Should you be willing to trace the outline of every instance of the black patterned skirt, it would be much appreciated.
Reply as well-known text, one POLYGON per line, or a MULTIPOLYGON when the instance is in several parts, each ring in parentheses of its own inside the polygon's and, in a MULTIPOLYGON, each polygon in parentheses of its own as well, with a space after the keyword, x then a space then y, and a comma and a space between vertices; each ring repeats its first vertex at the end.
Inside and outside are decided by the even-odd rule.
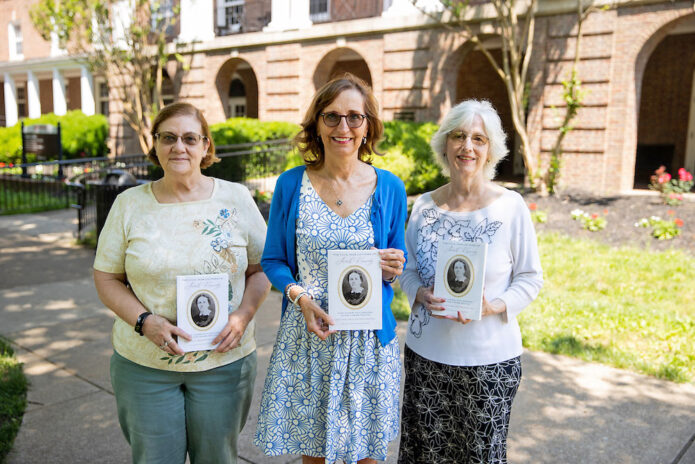
POLYGON ((406 345, 405 350, 405 383, 403 401, 399 464, 442 463, 469 464, 491 464, 506 463, 506 443, 512 404, 521 379, 521 359, 517 357, 495 364, 479 366, 454 366, 438 363, 419 356, 406 345))

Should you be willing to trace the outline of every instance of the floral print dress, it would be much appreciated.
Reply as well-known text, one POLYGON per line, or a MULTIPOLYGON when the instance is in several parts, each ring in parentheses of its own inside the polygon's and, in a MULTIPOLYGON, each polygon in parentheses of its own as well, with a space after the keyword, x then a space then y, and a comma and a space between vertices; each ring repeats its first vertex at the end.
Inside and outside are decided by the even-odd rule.
MULTIPOLYGON (((308 333, 302 312, 290 302, 283 316, 271 359, 262 399, 255 442, 267 455, 295 454, 324 457, 330 462, 341 460, 351 464, 368 457, 381 460, 386 458, 388 442, 397 437, 399 425, 400 352, 397 337, 386 346, 382 346, 373 330, 338 331, 323 342, 316 335, 308 333)), ((327 310, 327 251, 331 249, 370 249, 374 244, 373 228, 370 221, 371 199, 346 218, 340 217, 324 203, 313 188, 305 172, 302 180, 297 221, 297 258, 300 284, 309 291, 317 304, 327 310)))

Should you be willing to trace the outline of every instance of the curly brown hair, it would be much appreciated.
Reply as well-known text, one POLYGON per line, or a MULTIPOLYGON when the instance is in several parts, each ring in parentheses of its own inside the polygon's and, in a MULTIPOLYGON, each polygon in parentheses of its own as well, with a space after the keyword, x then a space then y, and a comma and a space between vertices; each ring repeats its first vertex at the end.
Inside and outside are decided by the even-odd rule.
POLYGON ((384 127, 378 116, 378 103, 369 85, 357 77, 349 73, 345 73, 341 76, 333 79, 325 84, 316 92, 301 124, 303 130, 295 136, 294 142, 303 158, 306 165, 312 167, 319 167, 324 163, 325 153, 323 145, 318 134, 318 119, 321 112, 336 99, 339 94, 346 90, 353 89, 357 90, 363 97, 368 128, 366 138, 366 142, 359 147, 358 156, 360 161, 371 164, 371 154, 383 155, 375 147, 383 135, 384 127))
MULTIPOLYGON (((170 118, 180 116, 195 116, 201 124, 202 135, 208 140, 209 146, 206 155, 201 159, 200 168, 204 169, 217 162, 221 161, 215 154, 215 147, 208 124, 201 111, 190 103, 182 102, 177 102, 165 106, 158 114, 154 120, 151 132, 152 140, 155 141, 155 135, 158 131, 159 125, 170 118)), ((161 166, 156 154, 155 146, 153 146, 148 153, 148 159, 157 166, 161 166)))

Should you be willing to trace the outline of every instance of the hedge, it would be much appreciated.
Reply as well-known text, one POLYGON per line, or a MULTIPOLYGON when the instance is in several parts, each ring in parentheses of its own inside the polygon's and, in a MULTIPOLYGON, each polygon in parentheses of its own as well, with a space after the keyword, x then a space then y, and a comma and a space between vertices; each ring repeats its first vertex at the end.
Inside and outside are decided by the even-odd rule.
MULTIPOLYGON (((56 125, 57 121, 61 123, 61 137, 63 145, 63 159, 70 159, 84 157, 95 157, 106 156, 108 149, 106 143, 109 131, 107 118, 102 115, 87 116, 78 110, 68 112, 63 116, 58 116, 52 113, 47 114, 35 119, 24 119, 25 126, 36 124, 47 124, 56 125)), ((21 122, 6 128, 0 128, 0 162, 16 164, 21 163, 22 146, 21 141, 21 122)), ((36 161, 36 155, 28 153, 27 162, 36 161)))

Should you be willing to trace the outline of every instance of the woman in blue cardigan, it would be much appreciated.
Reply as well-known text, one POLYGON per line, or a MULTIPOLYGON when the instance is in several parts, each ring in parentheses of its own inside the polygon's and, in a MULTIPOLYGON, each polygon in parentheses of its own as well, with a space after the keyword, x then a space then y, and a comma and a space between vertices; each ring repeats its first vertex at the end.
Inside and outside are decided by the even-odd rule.
POLYGON ((379 119, 377 102, 366 83, 348 74, 326 83, 316 94, 302 124, 303 129, 295 140, 306 163, 279 176, 272 202, 266 242, 261 264, 274 286, 284 290, 282 319, 264 387, 255 442, 267 455, 300 454, 305 464, 341 461, 348 463, 372 463, 386 458, 388 443, 398 435, 400 367, 400 353, 395 331, 396 324, 390 306, 393 295, 391 284, 402 272, 405 262, 404 228, 406 216, 406 197, 403 182, 389 172, 372 167, 370 159, 383 132, 383 124, 379 119), (330 331, 327 325, 333 321, 327 313, 327 251, 331 249, 368 249, 379 248, 382 271, 382 330, 330 331))

